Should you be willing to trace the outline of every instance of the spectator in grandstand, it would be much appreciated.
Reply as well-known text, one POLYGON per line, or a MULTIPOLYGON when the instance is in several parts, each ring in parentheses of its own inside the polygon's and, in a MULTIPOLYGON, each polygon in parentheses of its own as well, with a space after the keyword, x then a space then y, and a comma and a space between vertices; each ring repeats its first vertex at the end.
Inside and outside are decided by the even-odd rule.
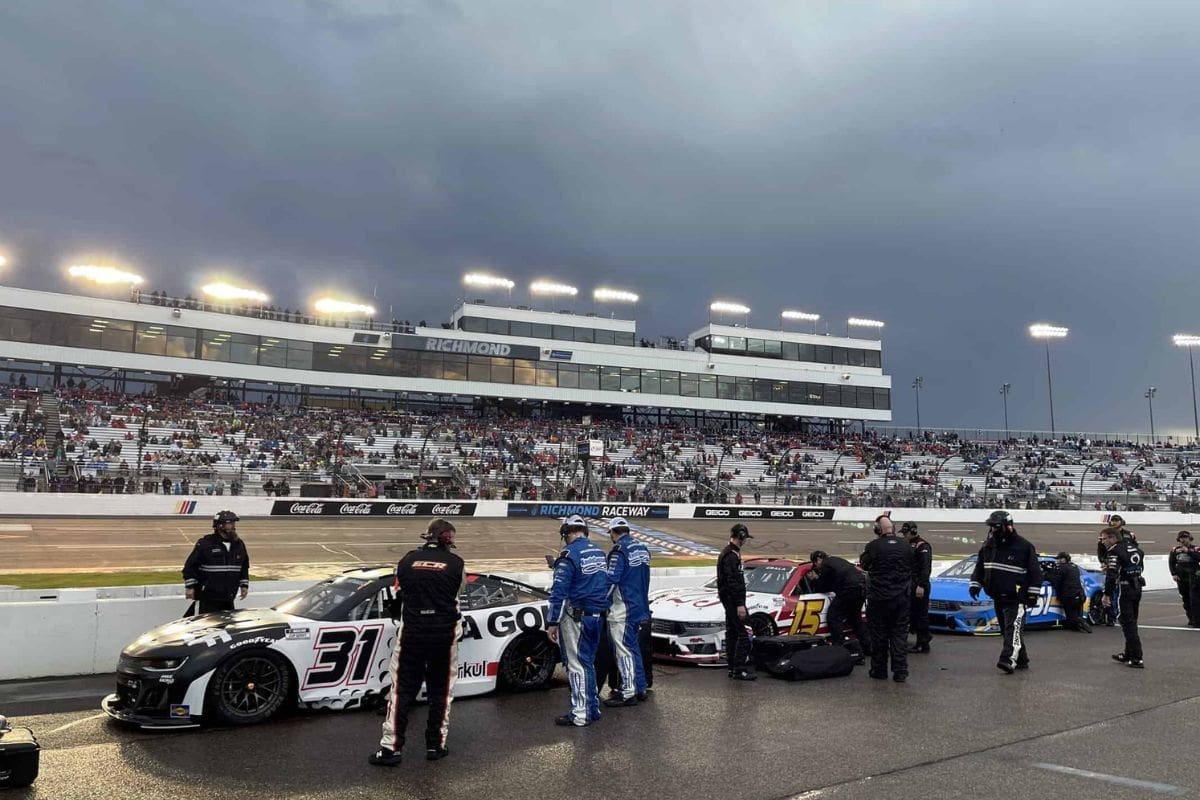
POLYGON ((234 597, 246 598, 249 587, 249 556, 246 548, 236 529, 237 515, 230 511, 221 511, 213 517, 213 532, 197 541, 183 568, 184 583, 187 599, 197 601, 199 614, 234 610, 234 597))

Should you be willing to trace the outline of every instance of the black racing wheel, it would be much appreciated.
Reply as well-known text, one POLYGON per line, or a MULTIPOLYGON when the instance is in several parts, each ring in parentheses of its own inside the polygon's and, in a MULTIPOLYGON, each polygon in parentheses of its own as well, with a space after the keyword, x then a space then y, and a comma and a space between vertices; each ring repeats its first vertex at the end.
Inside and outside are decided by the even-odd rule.
POLYGON ((530 632, 518 636, 506 649, 500 659, 498 670, 499 686, 510 691, 519 692, 542 689, 548 686, 558 660, 558 652, 545 634, 538 632, 530 632))
POLYGON ((1107 614, 1102 602, 1102 592, 1097 590, 1090 599, 1088 611, 1088 618, 1091 625, 1096 626, 1101 626, 1105 624, 1107 614))
POLYGON ((765 614, 755 614, 750 617, 749 624, 755 637, 768 637, 778 635, 778 629, 775 621, 765 614))
POLYGON ((222 663, 215 671, 209 685, 207 702, 216 720, 224 724, 247 725, 265 721, 277 713, 292 693, 292 675, 283 656, 269 650, 257 649, 240 653, 222 663))

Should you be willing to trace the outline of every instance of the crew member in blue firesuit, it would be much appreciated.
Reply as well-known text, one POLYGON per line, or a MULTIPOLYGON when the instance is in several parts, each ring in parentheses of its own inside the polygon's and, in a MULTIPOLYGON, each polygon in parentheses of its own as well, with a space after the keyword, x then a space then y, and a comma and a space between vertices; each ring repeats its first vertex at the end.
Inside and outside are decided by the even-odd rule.
POLYGON ((552 641, 559 644, 570 687, 571 711, 555 719, 556 724, 583 727, 599 720, 601 716, 595 674, 595 660, 601 632, 609 606, 609 583, 604 552, 588 540, 588 526, 581 516, 575 515, 568 518, 559 530, 565 545, 555 562, 547 623, 547 631, 552 641))
POLYGON ((607 564, 608 579, 611 585, 611 604, 608 614, 608 629, 621 682, 620 690, 604 701, 606 707, 631 706, 647 699, 647 681, 639 645, 639 630, 642 623, 650 618, 649 607, 650 553, 645 545, 631 536, 628 523, 623 517, 613 517, 607 526, 614 545, 608 555, 607 564))

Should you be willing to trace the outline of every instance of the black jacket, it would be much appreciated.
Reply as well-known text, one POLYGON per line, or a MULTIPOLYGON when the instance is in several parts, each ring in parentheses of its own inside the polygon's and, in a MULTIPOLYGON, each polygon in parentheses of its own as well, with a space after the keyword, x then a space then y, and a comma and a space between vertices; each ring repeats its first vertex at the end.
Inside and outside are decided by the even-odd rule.
POLYGON ((404 635, 423 634, 450 634, 461 617, 458 600, 465 581, 464 560, 446 548, 433 544, 427 544, 422 547, 409 552, 399 561, 396 569, 395 598, 391 614, 402 619, 404 635))
POLYGON ((746 601, 746 589, 743 566, 739 547, 731 542, 722 551, 719 558, 717 568, 717 582, 718 596, 723 605, 730 606, 744 606, 746 601))
POLYGON ((855 593, 862 594, 866 588, 866 577, 855 565, 840 557, 830 556, 824 560, 819 576, 812 582, 813 592, 831 592, 841 595, 855 593))
POLYGON ((1080 601, 1084 598, 1084 594, 1079 567, 1072 562, 1061 566, 1056 565, 1053 572, 1047 572, 1045 579, 1052 583, 1055 593, 1063 601, 1080 601))
POLYGON ((1033 545, 1015 532, 1011 537, 1003 541, 994 536, 988 538, 981 550, 971 579, 971 586, 980 586, 994 601, 1024 603, 1030 595, 1039 593, 1043 579, 1038 554, 1033 545))
POLYGON ((1111 596, 1119 588, 1140 588, 1144 559, 1144 555, 1135 542, 1123 539, 1107 550, 1104 593, 1111 596))
POLYGON ((182 570, 185 588, 196 589, 201 599, 233 600, 240 587, 249 587, 249 558, 244 542, 239 538, 231 542, 227 550, 225 540, 216 532, 198 539, 182 570))
POLYGON ((1170 553, 1168 559, 1168 566, 1171 575, 1190 581, 1200 570, 1200 549, 1193 546, 1187 546, 1177 545, 1170 553))
POLYGON ((872 601, 886 601, 909 596, 916 560, 916 554, 908 542, 894 535, 878 537, 867 545, 860 559, 860 564, 869 575, 867 598, 872 601))
MULTIPOLYGON (((914 587, 918 586, 928 590, 930 586, 933 553, 931 545, 924 539, 918 537, 910 543, 915 555, 915 561, 913 583, 914 587)), ((928 597, 928 591, 925 596, 928 597)))

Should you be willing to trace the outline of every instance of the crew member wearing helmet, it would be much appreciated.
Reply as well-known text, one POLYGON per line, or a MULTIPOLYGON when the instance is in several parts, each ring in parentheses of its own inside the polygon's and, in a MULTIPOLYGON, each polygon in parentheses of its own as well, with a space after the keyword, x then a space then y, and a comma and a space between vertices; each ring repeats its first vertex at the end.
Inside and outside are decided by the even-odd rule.
POLYGON ((910 599, 910 628, 916 635, 915 644, 909 649, 909 653, 930 653, 932 637, 929 626, 928 610, 933 553, 931 545, 920 536, 917 523, 909 521, 901 525, 901 531, 914 551, 915 558, 913 584, 910 599))
POLYGON ((749 664, 750 642, 746 629, 748 616, 746 606, 746 588, 741 549, 747 539, 753 538, 744 524, 738 523, 731 528, 729 542, 720 555, 717 566, 717 584, 718 596, 725 612, 726 635, 725 639, 726 657, 730 679, 753 681, 757 676, 749 664))
POLYGON ((1170 553, 1168 559, 1169 572, 1176 585, 1182 600, 1189 626, 1200 627, 1200 584, 1197 580, 1197 573, 1200 569, 1200 550, 1193 545, 1193 536, 1187 531, 1180 531, 1177 536, 1177 544, 1170 553))
POLYGON ((872 648, 871 665, 868 676, 877 679, 886 679, 890 662, 893 680, 899 683, 906 682, 908 675, 907 644, 909 601, 916 557, 913 548, 897 537, 890 517, 885 514, 876 518, 874 529, 877 538, 868 544, 860 557, 860 565, 868 574, 867 611, 868 630, 872 648))
POLYGON ((553 581, 549 603, 547 630, 552 641, 559 644, 570 687, 571 707, 570 712, 554 719, 557 725, 583 727, 599 720, 601 715, 595 671, 595 661, 605 617, 609 608, 609 583, 605 553, 588 539, 588 525, 582 517, 575 515, 568 518, 559 530, 565 544, 553 566, 553 581))
POLYGON ((1092 632, 1091 626, 1083 616, 1083 606, 1086 599, 1078 566, 1073 563, 1070 554, 1060 551, 1056 557, 1056 565, 1052 572, 1044 576, 1052 585, 1065 613, 1064 627, 1070 630, 1088 633, 1092 632))
POLYGON ((379 749, 368 758, 370 765, 395 766, 400 763, 410 707, 424 683, 429 704, 426 738, 426 760, 438 760, 448 755, 447 742, 450 707, 458 671, 458 643, 462 633, 459 595, 465 584, 464 560, 453 552, 456 529, 450 522, 440 518, 432 520, 423 536, 427 543, 403 556, 397 564, 391 614, 401 619, 389 665, 391 683, 379 749))
POLYGON ((614 687, 613 696, 603 701, 606 706, 631 706, 647 699, 647 681, 640 649, 639 634, 641 624, 650 618, 648 593, 650 578, 650 553, 645 545, 631 536, 628 523, 624 518, 614 517, 607 525, 613 544, 607 559, 607 571, 610 584, 611 605, 608 614, 608 630, 620 679, 620 692, 614 687))
POLYGON ((982 589, 993 600, 997 621, 1003 635, 1003 645, 997 668, 1010 675, 1017 669, 1028 669, 1029 656, 1023 633, 1024 619, 1027 611, 1038 604, 1041 592, 1042 574, 1036 548, 1017 533, 1012 517, 1007 511, 997 510, 988 517, 989 536, 979 553, 972 576, 969 591, 972 598, 977 600, 982 589))
POLYGON ((182 570, 187 599, 197 601, 199 614, 234 610, 235 595, 245 600, 249 586, 249 557, 243 540, 237 535, 236 524, 240 519, 234 512, 225 510, 213 516, 213 532, 197 541, 182 570))

